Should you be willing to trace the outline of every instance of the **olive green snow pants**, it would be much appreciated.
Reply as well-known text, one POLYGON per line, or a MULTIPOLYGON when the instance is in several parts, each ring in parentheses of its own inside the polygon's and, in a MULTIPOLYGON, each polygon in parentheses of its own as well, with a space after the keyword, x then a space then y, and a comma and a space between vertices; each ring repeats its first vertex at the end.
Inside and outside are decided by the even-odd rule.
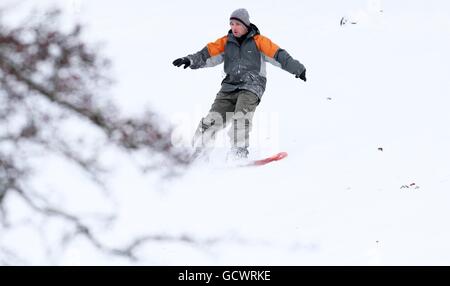
POLYGON ((227 126, 227 124, 231 121, 232 125, 228 133, 232 147, 249 147, 249 134, 251 130, 253 114, 260 101, 259 97, 255 94, 246 90, 237 90, 232 92, 219 92, 216 97, 207 116, 202 118, 193 138, 193 143, 194 147, 205 147, 212 143, 213 143, 216 133, 227 126))

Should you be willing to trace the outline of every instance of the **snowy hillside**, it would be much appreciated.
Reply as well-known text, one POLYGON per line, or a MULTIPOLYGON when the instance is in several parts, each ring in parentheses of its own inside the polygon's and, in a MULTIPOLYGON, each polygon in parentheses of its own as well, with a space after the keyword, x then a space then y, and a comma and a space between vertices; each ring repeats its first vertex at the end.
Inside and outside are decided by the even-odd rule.
MULTIPOLYGON (((267 89, 257 110, 255 124, 251 139, 251 156, 256 159, 282 150, 290 153, 286 159, 263 167, 238 169, 228 168, 220 164, 228 148, 226 134, 218 138, 219 145, 213 154, 213 162, 197 164, 179 178, 165 180, 156 174, 144 175, 138 172, 127 159, 113 156, 114 172, 111 200, 119 210, 116 222, 105 230, 101 237, 111 245, 123 245, 131 235, 146 233, 162 233, 175 236, 187 235, 202 241, 214 240, 199 246, 176 242, 151 242, 140 248, 138 262, 102 254, 81 238, 73 242, 65 249, 41 249, 42 240, 50 245, 57 240, 61 225, 49 223, 43 231, 25 227, 0 237, 0 241, 10 249, 15 249, 32 264, 49 264, 237 265, 450 265, 450 228, 446 225, 450 214, 450 116, 448 110, 450 103, 450 4, 446 1, 330 1, 282 1, 273 6, 272 1, 225 1, 217 8, 205 5, 203 1, 89 1, 66 1, 67 22, 79 20, 87 24, 87 38, 105 43, 104 53, 112 59, 115 79, 114 96, 125 112, 131 114, 141 112, 144 106, 150 106, 176 125, 174 139, 179 145, 189 140, 200 118, 205 115, 219 89, 224 66, 201 70, 179 69, 172 66, 172 60, 200 50, 207 43, 225 35, 229 29, 228 18, 232 11, 243 6, 249 10, 252 22, 268 37, 305 65, 308 79, 306 83, 278 68, 269 64, 267 89)), ((63 183, 77 173, 47 162, 43 178, 35 184, 61 190, 68 196, 61 200, 70 210, 91 213, 110 208, 97 203, 96 198, 79 180, 69 186, 63 183)), ((21 9, 33 7, 32 1, 25 1, 21 9)), ((19 221, 27 217, 25 210, 15 218, 19 221)))

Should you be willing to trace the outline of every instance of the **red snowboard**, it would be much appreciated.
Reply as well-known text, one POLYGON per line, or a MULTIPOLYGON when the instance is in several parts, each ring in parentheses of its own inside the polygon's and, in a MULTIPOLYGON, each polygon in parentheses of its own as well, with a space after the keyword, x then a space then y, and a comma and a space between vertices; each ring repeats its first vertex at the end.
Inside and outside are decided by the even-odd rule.
POLYGON ((249 162, 246 166, 260 166, 265 165, 272 162, 281 160, 288 156, 288 153, 286 152, 281 152, 279 153, 274 155, 266 158, 249 162))

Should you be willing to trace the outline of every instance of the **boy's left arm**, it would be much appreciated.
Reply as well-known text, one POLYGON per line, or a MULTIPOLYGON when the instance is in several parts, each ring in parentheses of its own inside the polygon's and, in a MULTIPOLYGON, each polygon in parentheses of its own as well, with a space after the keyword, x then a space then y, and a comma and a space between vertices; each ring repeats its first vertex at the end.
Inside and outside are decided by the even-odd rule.
POLYGON ((256 35, 254 38, 257 46, 264 56, 265 60, 295 75, 306 81, 305 74, 306 69, 304 65, 297 60, 291 57, 287 51, 281 48, 266 37, 261 35, 256 35))

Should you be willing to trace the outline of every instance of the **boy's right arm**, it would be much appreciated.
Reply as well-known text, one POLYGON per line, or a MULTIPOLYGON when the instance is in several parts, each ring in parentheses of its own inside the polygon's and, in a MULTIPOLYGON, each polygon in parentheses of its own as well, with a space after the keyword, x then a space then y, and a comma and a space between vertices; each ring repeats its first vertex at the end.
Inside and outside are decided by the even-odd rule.
MULTIPOLYGON (((191 54, 182 59, 189 59, 189 64, 185 65, 185 69, 188 65, 193 69, 195 69, 215 66, 223 62, 224 58, 223 56, 228 36, 225 36, 218 39, 214 42, 209 43, 201 50, 195 54, 191 54)), ((175 61, 180 60, 179 58, 175 61)))

